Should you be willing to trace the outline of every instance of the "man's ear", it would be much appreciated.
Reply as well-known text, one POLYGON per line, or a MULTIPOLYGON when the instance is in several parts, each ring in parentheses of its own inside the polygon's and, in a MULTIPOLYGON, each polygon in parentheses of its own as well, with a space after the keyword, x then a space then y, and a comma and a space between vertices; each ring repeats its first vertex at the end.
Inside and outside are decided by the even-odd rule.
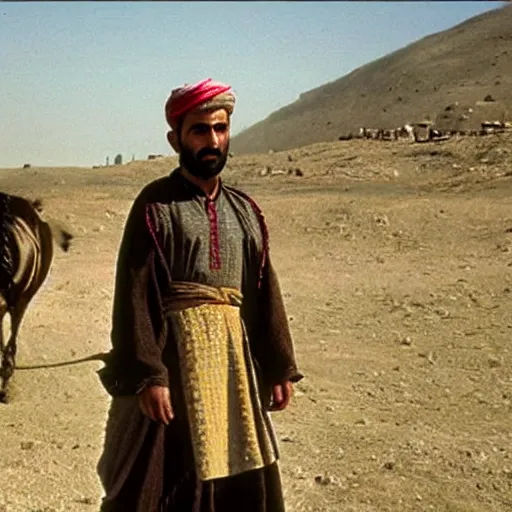
POLYGON ((167 134, 167 139, 169 143, 173 149, 178 155, 179 153, 179 147, 177 135, 177 132, 173 131, 168 131, 167 134))

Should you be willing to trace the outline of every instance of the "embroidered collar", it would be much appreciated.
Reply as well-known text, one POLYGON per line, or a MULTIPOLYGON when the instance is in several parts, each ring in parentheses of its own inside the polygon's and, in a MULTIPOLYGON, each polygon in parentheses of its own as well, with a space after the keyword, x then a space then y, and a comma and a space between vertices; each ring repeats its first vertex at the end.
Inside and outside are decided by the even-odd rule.
POLYGON ((193 195, 199 196, 211 201, 215 201, 219 196, 223 187, 222 179, 219 176, 219 183, 214 197, 209 197, 201 187, 200 187, 186 178, 180 171, 180 168, 177 168, 172 171, 171 175, 173 174, 177 175, 177 178, 184 188, 188 191, 193 195))

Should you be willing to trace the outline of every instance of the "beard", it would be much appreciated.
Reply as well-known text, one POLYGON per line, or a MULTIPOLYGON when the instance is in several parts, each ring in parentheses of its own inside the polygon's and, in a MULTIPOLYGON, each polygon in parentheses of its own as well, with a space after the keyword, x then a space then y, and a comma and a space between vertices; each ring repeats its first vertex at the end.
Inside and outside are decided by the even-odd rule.
POLYGON ((180 150, 180 156, 179 158, 180 166, 184 167, 193 176, 206 181, 218 175, 223 169, 226 163, 229 149, 227 146, 224 151, 213 148, 202 148, 195 155, 193 151, 182 144, 180 150), (211 155, 216 158, 204 160, 206 155, 211 155))

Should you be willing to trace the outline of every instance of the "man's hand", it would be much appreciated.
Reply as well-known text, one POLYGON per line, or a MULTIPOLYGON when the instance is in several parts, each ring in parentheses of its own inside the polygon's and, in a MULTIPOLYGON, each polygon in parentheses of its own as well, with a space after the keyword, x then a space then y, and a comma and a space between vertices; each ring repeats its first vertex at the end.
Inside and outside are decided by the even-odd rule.
POLYGON ((167 425, 174 418, 174 414, 171 403, 170 396, 170 391, 168 387, 164 386, 148 386, 141 391, 138 396, 139 404, 142 413, 154 421, 160 421, 167 425))
POLYGON ((271 403, 269 409, 271 411, 277 411, 284 410, 288 405, 290 401, 292 394, 292 384, 290 381, 286 381, 285 383, 272 386, 272 394, 271 403))

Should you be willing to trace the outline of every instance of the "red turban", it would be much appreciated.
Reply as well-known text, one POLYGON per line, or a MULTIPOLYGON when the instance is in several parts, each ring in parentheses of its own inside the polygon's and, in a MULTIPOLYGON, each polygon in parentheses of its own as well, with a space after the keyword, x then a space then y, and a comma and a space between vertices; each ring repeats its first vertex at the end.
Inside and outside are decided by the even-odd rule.
POLYGON ((230 85, 223 84, 215 81, 209 78, 192 85, 187 84, 173 90, 165 105, 165 114, 168 124, 175 130, 179 119, 185 114, 199 107, 207 109, 220 108, 225 108, 229 114, 233 113, 235 98, 230 85))

